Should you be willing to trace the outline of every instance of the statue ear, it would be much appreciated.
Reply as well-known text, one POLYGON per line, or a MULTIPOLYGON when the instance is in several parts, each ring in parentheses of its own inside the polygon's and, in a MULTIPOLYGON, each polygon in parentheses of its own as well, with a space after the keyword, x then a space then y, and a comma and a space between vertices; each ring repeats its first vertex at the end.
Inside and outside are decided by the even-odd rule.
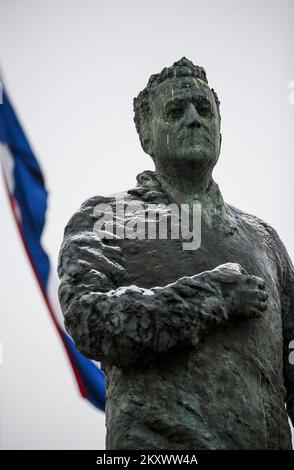
POLYGON ((152 133, 150 127, 150 123, 145 121, 144 126, 142 129, 142 131, 140 137, 141 145, 145 153, 146 153, 152 157, 153 153, 152 137, 152 133))
POLYGON ((147 134, 144 133, 141 140, 141 144, 144 151, 145 152, 151 156, 152 156, 152 148, 151 139, 149 133, 147 134))

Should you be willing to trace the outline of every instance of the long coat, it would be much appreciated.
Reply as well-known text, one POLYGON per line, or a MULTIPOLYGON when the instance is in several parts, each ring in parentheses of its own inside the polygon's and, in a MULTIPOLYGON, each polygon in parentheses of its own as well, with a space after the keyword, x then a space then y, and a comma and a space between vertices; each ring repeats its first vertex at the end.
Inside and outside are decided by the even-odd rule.
POLYGON ((107 397, 106 404, 106 449, 291 449, 291 440, 285 401, 289 415, 294 421, 294 367, 289 360, 289 342, 294 339, 294 282, 293 267, 285 248, 274 229, 256 217, 225 204, 227 219, 215 215, 211 227, 202 220, 200 249, 183 251, 182 239, 145 239, 105 236, 96 229, 102 213, 106 216, 105 235, 112 214, 115 227, 138 221, 147 211, 147 204, 159 204, 163 207, 171 202, 161 187, 154 172, 147 171, 137 176, 137 187, 108 197, 97 196, 87 200, 68 222, 60 252, 58 272, 61 280, 59 296, 65 319, 65 325, 82 354, 100 362, 106 376, 107 397), (264 278, 269 296, 267 311, 259 318, 227 317, 224 291, 217 277, 219 266, 227 263, 237 263, 249 274, 264 278), (115 214, 115 205, 119 202, 135 209, 122 217, 115 214))

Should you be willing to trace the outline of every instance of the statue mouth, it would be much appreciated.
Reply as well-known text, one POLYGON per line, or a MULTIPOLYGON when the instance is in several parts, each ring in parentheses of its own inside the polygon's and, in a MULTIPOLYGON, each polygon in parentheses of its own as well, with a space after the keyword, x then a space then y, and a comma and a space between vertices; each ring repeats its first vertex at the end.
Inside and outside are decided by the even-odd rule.
POLYGON ((207 134, 203 132, 199 132, 199 130, 194 130, 194 129, 190 132, 185 134, 185 135, 182 140, 185 145, 189 145, 194 147, 198 149, 203 149, 207 144, 211 144, 211 140, 207 134))
POLYGON ((183 140, 184 144, 187 145, 192 146, 198 149, 204 148, 203 147, 204 141, 203 136, 195 135, 195 134, 193 135, 189 134, 191 135, 187 135, 183 140))

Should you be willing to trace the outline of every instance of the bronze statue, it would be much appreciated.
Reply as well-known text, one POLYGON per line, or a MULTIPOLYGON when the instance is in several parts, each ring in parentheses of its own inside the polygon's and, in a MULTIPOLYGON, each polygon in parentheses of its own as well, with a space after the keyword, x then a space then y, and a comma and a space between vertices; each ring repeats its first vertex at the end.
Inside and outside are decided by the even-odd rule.
POLYGON ((86 201, 68 223, 60 253, 58 270, 61 281, 59 295, 67 329, 82 354, 100 362, 106 376, 107 395, 106 406, 106 449, 291 449, 291 439, 287 413, 294 422, 294 366, 289 363, 289 343, 294 337, 294 280, 293 267, 285 248, 274 229, 258 218, 243 212, 224 202, 218 186, 213 180, 212 172, 219 156, 221 143, 219 101, 215 92, 209 88, 204 69, 183 58, 158 74, 151 76, 147 86, 134 101, 135 121, 143 149, 154 160, 155 172, 145 171, 137 176, 137 185, 132 189, 109 197, 97 196, 86 201), (160 218, 153 218, 157 227, 163 215, 170 221, 169 204, 193 208, 195 204, 201 204, 201 243, 198 249, 183 249, 183 237, 173 238, 123 236, 126 225, 134 226, 149 218, 151 204, 158 205, 160 218), (136 209, 119 215, 115 211, 116 203, 136 209), (103 217, 105 231, 95 229, 95 224, 103 217))

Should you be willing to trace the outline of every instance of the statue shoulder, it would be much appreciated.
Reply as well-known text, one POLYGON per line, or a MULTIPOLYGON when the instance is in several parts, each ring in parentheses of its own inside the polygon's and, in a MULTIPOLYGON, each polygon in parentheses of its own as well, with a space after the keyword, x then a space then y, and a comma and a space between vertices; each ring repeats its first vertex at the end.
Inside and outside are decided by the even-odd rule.
POLYGON ((264 245, 269 247, 276 259, 278 265, 284 270, 286 266, 291 269, 292 265, 292 262, 285 246, 275 228, 274 229, 271 225, 260 218, 252 214, 243 211, 231 205, 227 205, 227 207, 236 220, 239 226, 241 224, 246 227, 258 237, 262 240, 264 245))
POLYGON ((107 214, 107 210, 113 210, 118 202, 122 203, 127 201, 129 199, 127 191, 123 191, 125 192, 114 193, 108 196, 97 195, 89 198, 84 201, 76 212, 72 215, 67 224, 64 231, 64 236, 65 238, 74 234, 78 232, 83 232, 92 231, 97 218, 98 210, 103 211, 107 214))
POLYGON ((257 236, 259 234, 266 237, 270 241, 276 241, 280 240, 277 232, 271 225, 260 218, 250 213, 241 210, 227 203, 226 206, 229 211, 230 215, 234 217, 238 223, 251 229, 251 231, 257 232, 257 236))

